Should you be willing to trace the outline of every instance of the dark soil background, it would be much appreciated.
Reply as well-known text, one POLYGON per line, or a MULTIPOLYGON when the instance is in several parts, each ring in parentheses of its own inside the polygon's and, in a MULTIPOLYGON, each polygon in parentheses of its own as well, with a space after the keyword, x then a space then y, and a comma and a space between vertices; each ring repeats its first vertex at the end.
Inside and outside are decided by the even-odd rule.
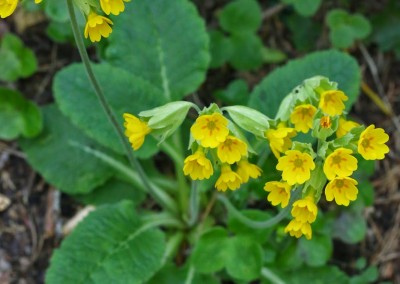
MULTIPOLYGON (((360 257, 365 257, 369 264, 379 265, 380 281, 385 280, 400 284, 400 98, 400 64, 391 53, 381 53, 372 43, 367 46, 358 44, 348 52, 356 58, 362 69, 362 77, 365 85, 375 92, 391 111, 391 115, 387 115, 366 95, 364 86, 358 101, 353 108, 351 114, 356 120, 384 128, 390 136, 389 146, 391 150, 385 160, 376 162, 376 171, 371 180, 375 189, 375 204, 364 211, 368 224, 367 238, 357 245, 348 245, 335 241, 333 263, 351 274, 354 265, 354 261, 360 257)), ((0 283, 43 283, 45 272, 54 249, 58 247, 62 239, 62 228, 82 206, 50 185, 28 165, 16 142, 0 141, 0 195, 0 239, 0 283), (2 204, 7 199, 11 202, 4 209, 2 204)), ((45 33, 47 22, 43 15, 26 15, 20 10, 13 17, 0 21, 0 38, 5 32, 10 31, 18 34, 29 48, 33 49, 39 61, 39 71, 30 78, 7 86, 18 89, 30 99, 42 105, 52 102, 52 94, 51 87, 54 74, 64 66, 80 60, 78 52, 68 44, 57 44, 48 39, 45 33)), ((297 52, 290 41, 289 32, 277 15, 284 9, 280 4, 270 7, 265 6, 263 27, 260 32, 267 46, 283 50, 291 59, 304 55, 297 52)), ((198 92, 198 99, 206 103, 212 100, 211 91, 226 87, 232 79, 243 78, 252 86, 277 66, 266 65, 256 72, 238 72, 228 67, 209 72, 207 80, 198 92)), ((229 1, 196 0, 196 5, 209 26, 216 26, 215 13, 229 1)), ((368 10, 362 13, 371 15, 384 8, 386 1, 363 1, 368 10)), ((335 1, 328 1, 313 18, 323 21, 325 13, 337 4, 335 1)), ((323 30, 318 48, 324 49, 329 47, 327 30, 323 30)), ((355 3, 351 12, 358 11, 355 3)), ((94 48, 91 52, 95 58, 94 48)))

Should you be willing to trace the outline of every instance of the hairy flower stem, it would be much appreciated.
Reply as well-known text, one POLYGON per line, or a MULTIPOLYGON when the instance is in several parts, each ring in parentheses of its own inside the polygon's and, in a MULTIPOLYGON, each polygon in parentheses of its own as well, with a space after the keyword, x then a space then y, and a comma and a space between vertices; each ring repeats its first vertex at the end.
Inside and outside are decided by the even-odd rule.
POLYGON ((135 167, 145 187, 149 193, 159 204, 173 212, 176 212, 177 208, 174 200, 163 191, 152 186, 139 161, 133 154, 132 150, 116 117, 108 103, 92 69, 89 57, 85 47, 77 21, 72 0, 67 0, 68 11, 71 21, 72 28, 76 44, 89 79, 95 92, 96 96, 104 111, 107 117, 113 126, 115 131, 119 138, 124 148, 131 165, 135 167))
POLYGON ((271 227, 278 223, 286 217, 292 207, 292 205, 299 197, 302 190, 298 189, 293 192, 291 197, 288 206, 286 207, 274 217, 269 219, 265 221, 255 221, 245 216, 239 211, 235 208, 226 196, 222 194, 218 194, 217 199, 222 202, 229 212, 236 218, 241 222, 251 228, 258 229, 263 229, 271 227))
POLYGON ((197 223, 199 212, 199 193, 197 188, 198 186, 198 181, 192 181, 192 184, 190 194, 190 206, 189 208, 190 212, 189 218, 190 216, 189 222, 189 226, 191 227, 197 223))

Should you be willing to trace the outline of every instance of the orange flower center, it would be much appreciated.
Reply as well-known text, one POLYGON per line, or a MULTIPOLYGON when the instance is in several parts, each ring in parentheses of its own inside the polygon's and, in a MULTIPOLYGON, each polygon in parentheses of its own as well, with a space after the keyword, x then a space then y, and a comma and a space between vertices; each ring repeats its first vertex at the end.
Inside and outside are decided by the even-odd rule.
POLYGON ((296 158, 293 163, 296 168, 302 168, 303 166, 303 160, 299 158, 296 158))
POLYGON ((330 128, 332 123, 331 124, 331 120, 329 116, 325 116, 321 118, 320 123, 321 127, 326 128, 330 128))

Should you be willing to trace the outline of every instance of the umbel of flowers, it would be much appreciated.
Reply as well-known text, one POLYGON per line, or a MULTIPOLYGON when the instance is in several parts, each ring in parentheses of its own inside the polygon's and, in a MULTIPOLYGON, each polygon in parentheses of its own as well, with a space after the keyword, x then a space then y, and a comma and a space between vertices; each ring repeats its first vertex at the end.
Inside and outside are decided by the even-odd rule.
POLYGON ((232 106, 220 108, 214 104, 202 110, 190 102, 174 102, 158 108, 139 113, 139 118, 130 114, 124 114, 126 134, 134 150, 140 149, 145 140, 146 135, 151 134, 161 137, 161 142, 175 131, 182 123, 191 107, 198 111, 198 116, 190 130, 191 137, 189 148, 191 152, 184 161, 183 172, 193 180, 209 179, 213 174, 219 174, 215 186, 218 191, 235 190, 252 178, 260 178, 262 171, 258 166, 249 162, 249 157, 258 155, 246 138, 245 133, 250 134, 261 140, 267 140, 271 151, 277 159, 276 169, 282 173, 280 180, 266 182, 264 188, 268 193, 267 200, 274 206, 288 207, 294 190, 302 192, 300 198, 292 204, 291 214, 293 218, 285 228, 285 232, 298 238, 304 235, 309 240, 312 236, 312 223, 316 220, 318 213, 317 204, 323 194, 328 202, 333 201, 339 205, 348 206, 350 202, 356 200, 358 194, 357 181, 351 177, 357 166, 357 157, 369 160, 382 160, 389 151, 386 143, 390 139, 383 129, 371 125, 367 127, 347 119, 344 102, 349 99, 343 92, 337 89, 337 84, 319 76, 306 80, 297 87, 283 100, 275 118, 271 119, 256 110, 242 106, 232 106), (300 142, 296 140, 299 131, 309 136, 312 143, 300 142))

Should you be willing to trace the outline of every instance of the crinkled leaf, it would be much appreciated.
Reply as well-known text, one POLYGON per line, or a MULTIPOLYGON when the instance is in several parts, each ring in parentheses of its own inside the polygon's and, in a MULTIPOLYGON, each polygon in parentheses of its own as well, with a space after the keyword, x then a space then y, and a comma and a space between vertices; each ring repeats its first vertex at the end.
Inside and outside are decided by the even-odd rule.
POLYGON ((354 244, 364 239, 367 229, 366 221, 361 212, 357 212, 346 210, 341 213, 335 221, 334 226, 333 232, 335 237, 341 240, 346 243, 350 244, 354 244))
POLYGON ((82 221, 74 231, 63 242, 61 246, 52 257, 49 269, 46 274, 46 283, 52 284, 75 283, 79 284, 102 283, 129 283, 133 284, 145 282, 160 269, 165 248, 165 239, 163 233, 156 229, 144 229, 139 217, 135 212, 133 204, 127 201, 99 208, 82 221))
POLYGON ((300 15, 308 17, 314 15, 320 7, 322 0, 300 0, 302 1, 296 0, 283 0, 284 3, 293 5, 293 6, 297 13, 301 14, 300 15))
POLYGON ((211 30, 207 33, 209 33, 210 41, 210 49, 211 59, 210 68, 217 68, 221 66, 227 62, 231 56, 232 50, 231 42, 228 37, 227 37, 221 32, 217 30, 211 30))
POLYGON ((85 152, 80 148, 73 146, 73 143, 78 143, 95 149, 107 153, 105 149, 89 138, 80 130, 73 126, 67 118, 53 105, 42 108, 44 119, 44 128, 40 135, 33 139, 22 139, 18 142, 26 154, 28 161, 32 166, 36 170, 49 182, 64 192, 72 194, 87 193, 98 186, 102 184, 113 175, 112 169, 97 158, 85 152))
MULTIPOLYGON (((65 68, 56 75, 53 86, 54 93, 56 101, 63 113, 70 118, 75 125, 85 131, 86 134, 100 143, 119 153, 125 153, 118 136, 100 104, 89 81, 84 68, 83 64, 74 64, 65 68)), ((93 69, 97 77, 106 98, 117 119, 120 126, 123 127, 123 113, 127 112, 136 115, 141 111, 158 106, 166 101, 162 99, 162 94, 157 88, 122 69, 111 66, 107 64, 93 65, 93 69)), ((156 140, 149 135, 140 149, 134 153, 140 157, 150 157, 157 151, 156 140)))
POLYGON ((316 267, 325 265, 332 255, 333 250, 333 246, 332 241, 330 236, 326 235, 318 235, 314 234, 311 240, 309 240, 302 238, 299 240, 297 253, 299 256, 307 265, 316 267))
POLYGON ((263 51, 264 47, 262 42, 260 38, 256 34, 250 33, 242 33, 240 34, 235 34, 230 38, 232 49, 232 54, 229 60, 230 64, 237 70, 253 70, 259 68, 263 63, 263 51))
POLYGON ((150 82, 162 90, 166 101, 178 100, 196 90, 205 78, 210 58, 208 49, 209 41, 204 23, 193 4, 185 0, 155 0, 151 1, 143 0, 137 0, 127 3, 125 12, 115 18, 113 32, 109 39, 109 45, 106 51, 106 57, 110 63, 123 68, 137 76, 150 82))
POLYGON ((345 92, 349 99, 345 104, 348 110, 358 97, 361 77, 359 68, 357 62, 349 55, 333 50, 316 52, 300 59, 293 60, 284 66, 273 71, 257 86, 254 89, 250 96, 249 106, 258 110, 270 117, 274 117, 283 98, 293 90, 297 85, 301 84, 304 80, 317 75, 328 77, 330 81, 338 82, 338 87, 345 92))

